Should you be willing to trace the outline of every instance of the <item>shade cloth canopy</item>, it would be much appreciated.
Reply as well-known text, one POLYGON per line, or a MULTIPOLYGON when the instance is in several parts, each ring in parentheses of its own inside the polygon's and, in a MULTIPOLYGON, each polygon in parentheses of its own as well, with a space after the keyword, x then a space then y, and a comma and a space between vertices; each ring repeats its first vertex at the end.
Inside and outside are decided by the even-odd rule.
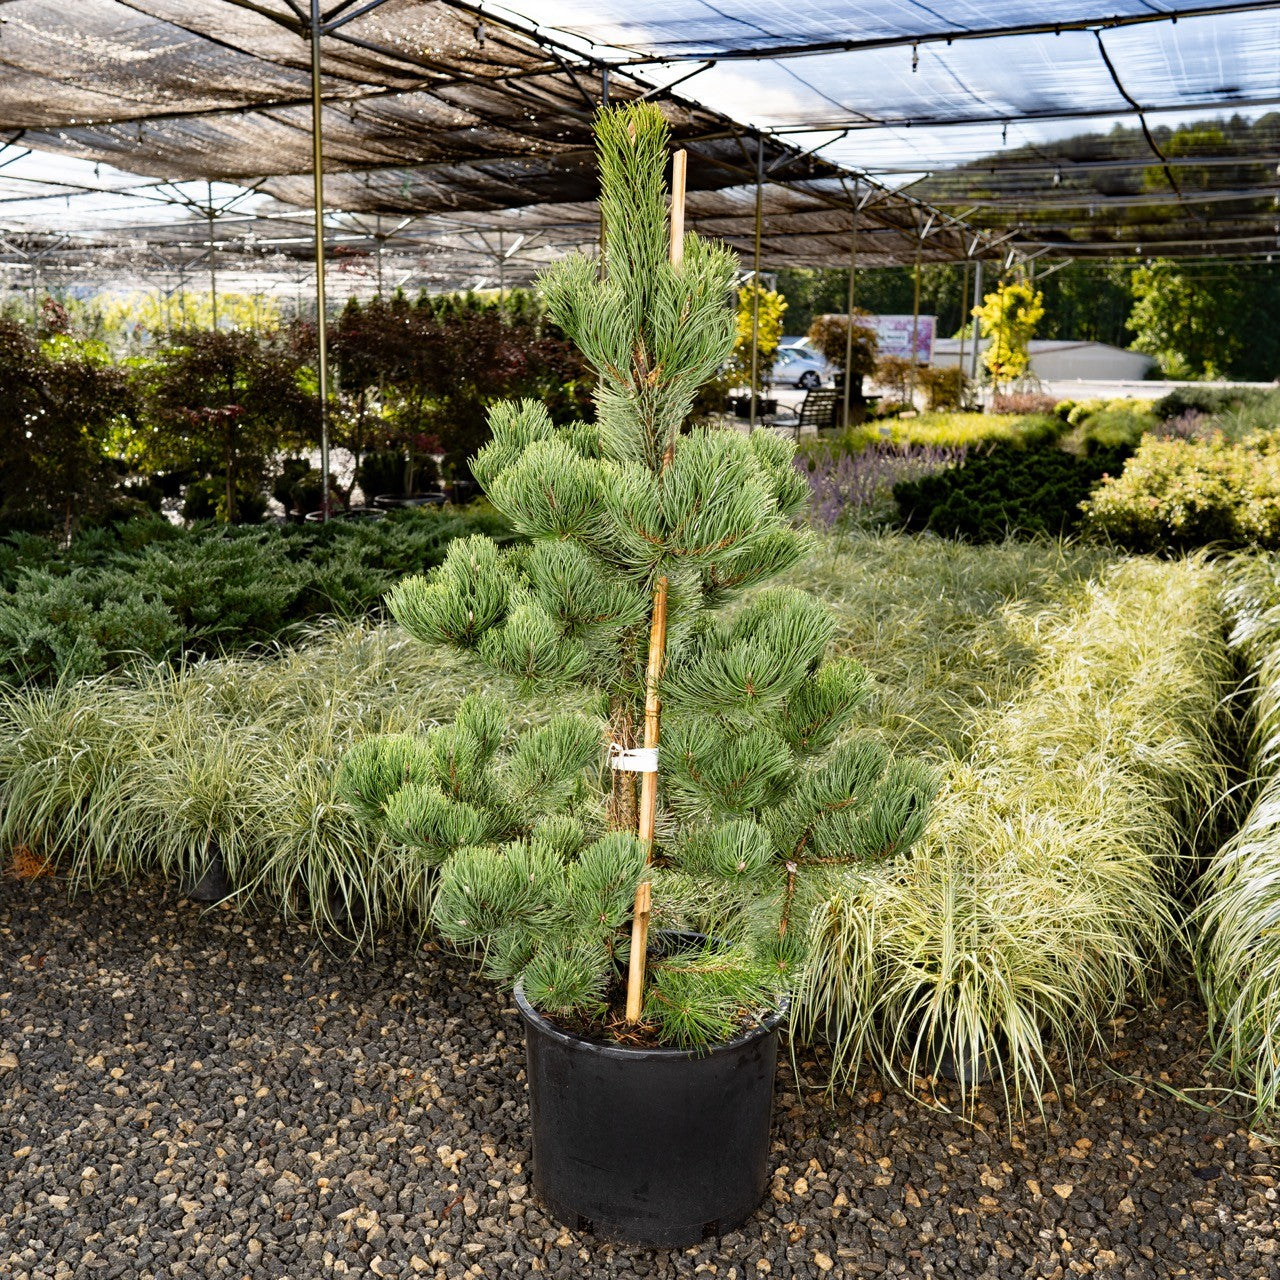
MULTIPOLYGON (((409 272, 437 288, 525 279, 565 248, 593 245, 598 232, 590 123, 601 98, 655 97, 690 156, 689 223, 749 253, 754 241, 757 178, 762 175, 762 257, 771 265, 844 265, 857 207, 860 261, 866 265, 1020 255, 1268 254, 1280 241, 1280 118, 1265 111, 1280 95, 1280 3, 1211 4, 1187 0, 962 0, 942 6, 911 0, 809 0, 789 6, 753 0, 510 0, 503 8, 454 0, 328 0, 320 15, 320 81, 331 255, 351 276, 409 272)), ((0 13, 0 260, 38 270, 193 268, 209 258, 274 271, 311 252, 304 210, 311 206, 311 11, 306 0, 6 0, 0 13), (34 162, 52 154, 65 169, 61 179, 34 162)))

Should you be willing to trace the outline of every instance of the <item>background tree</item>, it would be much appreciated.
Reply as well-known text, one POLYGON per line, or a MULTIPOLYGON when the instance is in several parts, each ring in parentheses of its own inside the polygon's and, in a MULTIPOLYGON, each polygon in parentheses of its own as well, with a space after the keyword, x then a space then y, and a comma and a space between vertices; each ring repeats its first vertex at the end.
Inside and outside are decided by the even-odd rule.
POLYGON ((1022 377, 1029 367, 1029 342, 1044 311, 1042 294, 1026 281, 1015 280, 1000 283, 994 292, 986 295, 982 306, 974 310, 983 336, 990 341, 983 354, 983 363, 997 389, 1004 384, 1022 377))
POLYGON ((1127 324, 1135 336, 1132 346, 1155 357, 1163 375, 1174 378, 1220 378, 1236 365, 1247 339, 1240 320, 1250 314, 1246 290, 1233 273, 1223 273, 1210 289, 1201 286, 1176 263, 1167 259, 1159 259, 1134 269, 1132 277, 1134 304, 1127 324))
POLYGON ((313 375, 304 350, 288 333, 258 334, 242 330, 189 330, 176 331, 143 372, 148 394, 150 429, 144 440, 144 453, 156 470, 178 470, 216 481, 221 490, 216 513, 223 521, 235 521, 248 500, 264 495, 274 459, 282 452, 312 445, 318 433, 318 408, 312 384, 313 375))
POLYGON ((751 387, 753 331, 756 337, 756 390, 760 390, 769 383, 783 333, 787 302, 781 293, 769 290, 753 281, 738 289, 734 344, 730 364, 729 385, 751 387), (759 301, 757 309, 755 300, 758 296, 759 301))
POLYGON ((119 491, 120 471, 114 457, 124 427, 136 411, 136 399, 126 370, 113 366, 108 352, 99 344, 83 342, 62 332, 39 343, 27 326, 0 319, 0 521, 9 526, 30 529, 60 528, 68 538, 78 523, 102 513, 119 491))
POLYGON ((334 354, 341 387, 351 400, 353 442, 404 458, 409 488, 415 484, 414 470, 426 465, 423 444, 444 453, 447 469, 465 471, 466 458, 487 439, 486 407, 502 396, 536 395, 545 400, 557 421, 580 412, 587 393, 582 362, 547 317, 544 305, 529 291, 513 291, 501 302, 471 294, 420 297, 415 303, 400 295, 388 301, 349 302, 334 331, 334 354))
POLYGON ((862 402, 862 381, 875 372, 878 343, 876 331, 871 325, 872 315, 858 308, 853 314, 853 343, 849 345, 849 317, 845 314, 826 314, 815 317, 806 333, 810 345, 835 367, 853 378, 850 390, 852 398, 862 402), (851 368, 845 371, 846 355, 851 356, 851 368))

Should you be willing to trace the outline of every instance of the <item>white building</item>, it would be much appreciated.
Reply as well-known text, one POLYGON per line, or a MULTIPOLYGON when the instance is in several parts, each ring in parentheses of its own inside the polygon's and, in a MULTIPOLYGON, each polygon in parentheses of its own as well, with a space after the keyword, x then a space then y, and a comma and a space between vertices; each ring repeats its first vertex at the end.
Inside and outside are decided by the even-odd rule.
MULTIPOLYGON (((1108 382, 1142 382, 1156 366, 1153 358, 1145 354, 1094 341, 1034 339, 1029 342, 1030 374, 1044 383, 1077 380, 1108 382)), ((939 338, 935 341, 932 362, 935 366, 956 365, 960 354, 960 340, 952 338, 939 338)), ((972 341, 965 341, 965 371, 970 367, 972 341)), ((984 349, 988 342, 984 340, 980 344, 984 349)))

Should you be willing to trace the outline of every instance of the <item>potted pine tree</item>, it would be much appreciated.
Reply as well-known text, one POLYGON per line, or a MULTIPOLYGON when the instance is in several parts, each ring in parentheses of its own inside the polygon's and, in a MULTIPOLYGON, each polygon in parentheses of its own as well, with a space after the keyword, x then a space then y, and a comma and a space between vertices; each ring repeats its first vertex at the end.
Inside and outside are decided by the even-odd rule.
POLYGON ((492 437, 471 464, 491 501, 530 542, 503 550, 484 536, 457 540, 432 575, 405 579, 388 598, 394 617, 419 641, 469 651, 501 677, 582 704, 518 732, 495 696, 471 695, 451 722, 422 737, 399 735, 360 742, 342 762, 344 794, 405 855, 439 868, 433 927, 458 945, 477 949, 489 976, 512 985, 526 1032, 535 1189, 560 1220, 612 1239, 684 1246, 741 1223, 759 1204, 766 1184, 777 1037, 814 906, 835 869, 904 851, 921 832, 934 783, 927 769, 844 733, 865 692, 865 673, 851 660, 825 661, 834 623, 822 602, 793 588, 755 590, 797 562, 810 546, 801 521, 808 485, 793 466, 793 444, 765 431, 681 430, 696 392, 729 355, 734 335, 732 253, 683 231, 683 154, 676 153, 671 204, 665 187, 668 129, 652 103, 602 111, 597 123, 605 236, 603 264, 579 254, 556 264, 541 281, 551 313, 597 372, 596 421, 556 428, 539 402, 502 403, 491 412, 492 437))

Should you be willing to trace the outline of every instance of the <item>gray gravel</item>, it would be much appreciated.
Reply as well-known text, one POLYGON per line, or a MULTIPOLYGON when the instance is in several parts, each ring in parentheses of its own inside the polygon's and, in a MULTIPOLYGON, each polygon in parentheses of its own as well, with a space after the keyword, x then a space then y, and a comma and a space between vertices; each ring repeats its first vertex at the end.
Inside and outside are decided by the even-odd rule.
POLYGON ((403 946, 358 962, 322 951, 302 929, 217 909, 203 912, 160 891, 116 889, 70 902, 52 882, 0 880, 0 1274, 27 1280, 86 1278, 409 1276, 459 1277, 558 1276, 875 1277, 1280 1276, 1274 1151, 1226 1118, 1197 1111, 1138 1079, 1163 1080, 1185 1090, 1203 1085, 1200 1015, 1187 1003, 1122 1026, 1110 1063, 1126 1080, 1095 1064, 1077 1093, 1050 1101, 1048 1126, 1037 1120, 1013 1131, 987 1106, 972 1126, 871 1081, 832 1107, 782 1069, 772 1197, 743 1231, 686 1253, 625 1250, 565 1231, 542 1214, 531 1196, 520 1031, 510 1003, 453 957, 403 946))

